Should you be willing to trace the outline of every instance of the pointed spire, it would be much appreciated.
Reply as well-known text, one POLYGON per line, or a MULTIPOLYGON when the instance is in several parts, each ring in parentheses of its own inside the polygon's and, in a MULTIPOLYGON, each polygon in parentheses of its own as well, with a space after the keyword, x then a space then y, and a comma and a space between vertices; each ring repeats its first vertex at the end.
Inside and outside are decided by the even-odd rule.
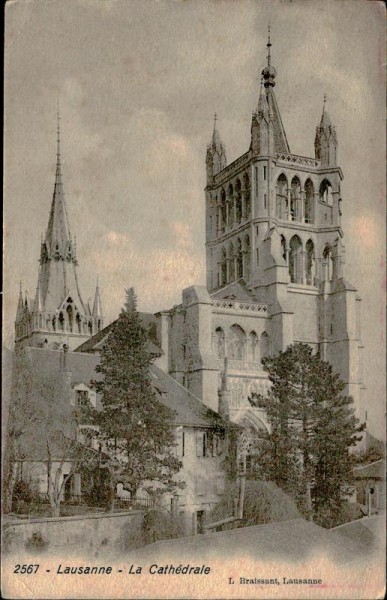
POLYGON ((316 128, 315 143, 315 157, 321 161, 322 166, 332 166, 336 164, 337 160, 337 137, 335 128, 332 124, 330 117, 327 110, 327 95, 324 94, 323 108, 320 123, 316 128))
POLYGON ((220 136, 219 132, 217 128, 217 119, 218 121, 217 112, 214 115, 214 123, 212 137, 210 144, 207 147, 206 161, 207 167, 207 182, 209 183, 212 179, 212 177, 224 168, 227 164, 225 148, 220 136))
POLYGON ((22 318, 24 311, 24 306, 22 290, 22 283, 20 280, 20 285, 18 301, 16 317, 16 321, 20 320, 22 318))
POLYGON ((258 108, 257 112, 259 116, 266 116, 268 112, 268 105, 266 96, 263 85, 263 77, 261 77, 260 95, 259 97, 258 104, 258 108))
POLYGON ((58 101, 57 118, 57 137, 56 142, 57 146, 56 155, 56 170, 54 190, 45 242, 49 254, 56 252, 56 258, 62 258, 69 254, 69 243, 71 247, 71 236, 66 207, 62 181, 61 166, 60 139, 60 122, 59 103, 58 101))
POLYGON ((212 145, 215 147, 222 146, 222 142, 216 125, 218 117, 216 111, 214 114, 214 123, 212 139, 212 145))
POLYGON ((331 126, 331 120, 327 110, 327 96, 328 95, 324 94, 324 98, 322 115, 320 123, 320 127, 327 127, 331 126))
POLYGON ((41 312, 43 307, 41 295, 40 278, 38 274, 38 279, 34 303, 34 312, 41 312))
POLYGON ((97 276, 96 289, 95 294, 92 312, 92 316, 97 317, 101 317, 103 316, 102 305, 100 295, 99 283, 98 274, 97 276))

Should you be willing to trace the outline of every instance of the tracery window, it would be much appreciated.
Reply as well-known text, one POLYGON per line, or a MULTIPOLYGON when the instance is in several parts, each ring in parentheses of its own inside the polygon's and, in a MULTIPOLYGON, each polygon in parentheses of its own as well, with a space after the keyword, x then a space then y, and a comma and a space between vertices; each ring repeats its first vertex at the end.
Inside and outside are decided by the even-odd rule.
POLYGON ((231 360, 245 360, 245 333, 240 326, 235 324, 231 327, 229 340, 228 347, 228 355, 231 360))
POLYGON ((282 173, 278 178, 277 183, 277 217, 284 220, 288 218, 288 201, 287 192, 288 184, 286 176, 282 173))
POLYGON ((315 262, 314 249, 314 245, 312 240, 308 240, 306 244, 306 285, 314 285, 315 271, 315 262))
POLYGON ((218 358, 223 359, 225 356, 225 335, 223 329, 219 326, 215 331, 215 340, 216 348, 215 348, 218 358))
POLYGON ((300 238, 296 235, 291 238, 290 242, 289 263, 289 273, 291 282, 296 283, 302 283, 302 243, 300 238))
POLYGON ((313 211, 314 189, 313 183, 309 178, 305 184, 305 192, 304 211, 304 215, 305 223, 313 223, 314 221, 313 211))

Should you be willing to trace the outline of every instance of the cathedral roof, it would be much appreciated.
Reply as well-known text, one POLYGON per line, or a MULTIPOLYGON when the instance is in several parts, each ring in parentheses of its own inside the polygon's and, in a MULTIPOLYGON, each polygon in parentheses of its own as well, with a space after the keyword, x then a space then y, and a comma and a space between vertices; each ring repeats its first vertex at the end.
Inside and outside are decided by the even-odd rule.
POLYGON ((215 293, 211 294, 211 298, 218 299, 230 299, 239 301, 250 302, 257 302, 255 295, 248 289, 244 280, 240 278, 239 280, 232 282, 218 290, 215 293))
MULTIPOLYGON (((157 345, 156 340, 155 329, 156 319, 154 315, 150 313, 143 313, 139 313, 143 327, 146 329, 148 336, 146 344, 146 348, 149 354, 156 356, 160 356, 163 354, 163 350, 157 345)), ((75 349, 75 352, 86 353, 95 353, 100 351, 105 343, 116 321, 115 320, 85 342, 75 349)))
MULTIPOLYGON (((225 424, 218 414, 207 407, 194 395, 169 375, 153 364, 150 368, 151 382, 161 402, 175 412, 174 424, 201 427, 208 427, 225 424)), ((102 375, 94 370, 99 362, 99 357, 97 353, 78 352, 67 352, 65 359, 65 370, 71 373, 71 388, 82 383, 89 387, 92 381, 102 380, 102 375)), ((57 377, 58 372, 63 371, 63 352, 55 350, 46 350, 39 348, 28 348, 28 354, 32 371, 37 375, 31 380, 37 382, 37 389, 39 389, 39 380, 50 376, 57 377)), ((97 411, 102 409, 101 396, 97 393, 96 404, 97 411)), ((33 401, 38 402, 42 401, 42 395, 37 393, 33 401)))

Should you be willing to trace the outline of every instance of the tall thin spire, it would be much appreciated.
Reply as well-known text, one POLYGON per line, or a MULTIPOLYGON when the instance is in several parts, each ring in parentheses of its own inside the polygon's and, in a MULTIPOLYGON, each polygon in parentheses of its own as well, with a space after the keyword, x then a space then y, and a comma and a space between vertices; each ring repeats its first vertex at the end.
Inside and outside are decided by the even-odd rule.
POLYGON ((92 312, 93 317, 102 317, 103 315, 102 305, 101 301, 99 283, 99 278, 97 273, 96 288, 94 300, 92 312))

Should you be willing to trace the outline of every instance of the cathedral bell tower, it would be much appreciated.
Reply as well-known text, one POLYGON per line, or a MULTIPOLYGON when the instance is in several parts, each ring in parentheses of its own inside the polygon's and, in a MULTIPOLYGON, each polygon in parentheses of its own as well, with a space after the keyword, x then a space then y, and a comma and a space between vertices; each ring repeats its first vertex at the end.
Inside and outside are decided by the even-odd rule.
POLYGON ((15 348, 20 349, 27 346, 47 348, 58 348, 65 344, 72 350, 103 328, 103 318, 99 287, 97 283, 93 308, 83 302, 79 287, 77 270, 76 243, 71 234, 66 207, 61 170, 59 111, 58 113, 57 136, 57 153, 55 183, 47 229, 41 244, 39 272, 34 302, 29 302, 27 295, 23 298, 22 288, 20 290, 15 325, 15 348))

